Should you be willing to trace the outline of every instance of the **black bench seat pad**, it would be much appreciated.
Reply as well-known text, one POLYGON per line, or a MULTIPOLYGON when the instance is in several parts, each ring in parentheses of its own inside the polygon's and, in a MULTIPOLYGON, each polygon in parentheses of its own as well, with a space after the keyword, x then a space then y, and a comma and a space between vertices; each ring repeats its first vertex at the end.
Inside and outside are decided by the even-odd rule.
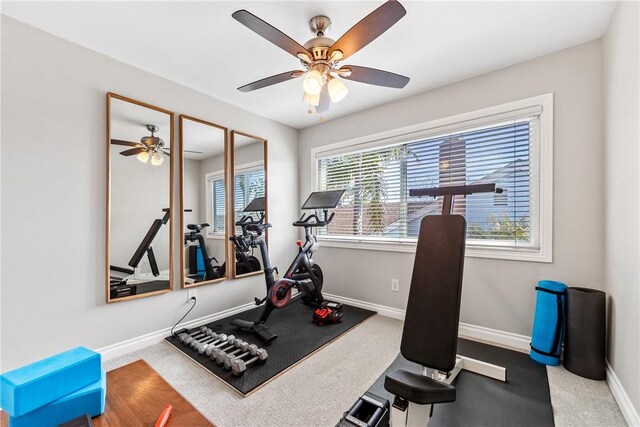
POLYGON ((456 392, 455 387, 445 383, 440 382, 422 375, 401 369, 394 371, 386 376, 384 386, 386 390, 411 402, 422 405, 429 404, 453 402, 456 398, 456 392))

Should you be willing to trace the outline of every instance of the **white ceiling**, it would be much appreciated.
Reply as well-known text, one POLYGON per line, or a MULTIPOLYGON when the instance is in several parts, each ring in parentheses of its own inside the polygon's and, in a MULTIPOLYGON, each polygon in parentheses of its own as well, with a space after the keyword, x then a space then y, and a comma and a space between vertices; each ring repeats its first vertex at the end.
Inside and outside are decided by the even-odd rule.
MULTIPOLYGON (((258 2, 235 1, 231 2, 2 2, 2 13, 89 48, 298 129, 318 124, 319 116, 306 114, 307 107, 302 102, 301 80, 297 79, 249 93, 237 92, 237 87, 264 77, 299 68, 299 61, 234 20, 230 14, 243 7, 278 28, 302 44, 312 36, 308 28, 308 20, 319 13, 329 16, 334 23, 327 35, 335 40, 358 21, 380 5, 382 1, 332 1, 258 2)), ((412 81, 403 89, 384 88, 348 81, 349 95, 323 116, 325 121, 480 74, 601 37, 606 29, 617 3, 596 1, 576 2, 435 2, 402 0, 408 14, 387 32, 344 63, 383 69, 409 76, 412 81)))

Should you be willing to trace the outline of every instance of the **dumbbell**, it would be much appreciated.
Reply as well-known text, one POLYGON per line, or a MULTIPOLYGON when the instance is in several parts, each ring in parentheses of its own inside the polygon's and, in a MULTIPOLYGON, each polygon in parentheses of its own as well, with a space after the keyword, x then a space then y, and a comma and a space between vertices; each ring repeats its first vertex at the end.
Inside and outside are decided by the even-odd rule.
POLYGON ((197 330, 189 333, 185 332, 182 333, 178 336, 182 343, 186 345, 186 340, 193 337, 201 335, 206 332, 207 327, 203 326, 202 326, 197 330))
POLYGON ((214 334, 216 335, 212 340, 199 343, 195 345, 194 349, 196 349, 200 354, 204 354, 208 348, 223 345, 231 339, 235 340, 235 336, 228 336, 225 334, 214 334))
POLYGON ((243 353, 236 356, 231 355, 225 358, 223 362, 225 370, 231 370, 231 365, 233 360, 237 359, 241 359, 246 356, 255 356, 257 353, 259 349, 256 344, 250 344, 243 353))
POLYGON ((205 346, 203 346, 201 354, 203 353, 209 357, 215 349, 220 348, 226 345, 235 343, 242 340, 238 340, 235 336, 231 335, 228 336, 224 334, 221 334, 221 338, 212 342, 205 346))
POLYGON ((252 344, 243 341, 236 344, 235 349, 236 350, 230 351, 234 347, 228 347, 224 349, 221 349, 214 354, 210 357, 215 360, 218 365, 227 365, 227 359, 233 357, 237 354, 241 352, 247 352, 252 344))
POLYGON ((268 356, 266 349, 258 349, 257 354, 252 358, 246 361, 240 358, 236 358, 231 361, 231 368, 234 376, 239 376, 243 375, 247 368, 247 367, 256 362, 263 363, 267 360, 268 356))
POLYGON ((205 345, 211 342, 218 342, 216 341, 220 339, 220 336, 216 333, 211 333, 206 336, 198 340, 195 340, 190 343, 190 346, 194 349, 198 349, 200 346, 205 345))
POLYGON ((205 327, 202 334, 201 335, 197 335, 191 336, 187 338, 183 341, 184 344, 190 346, 194 341, 197 342, 205 339, 208 338, 213 331, 209 328, 205 327))
POLYGON ((230 335, 227 340, 227 341, 218 345, 210 346, 205 350, 205 354, 213 360, 215 360, 215 353, 221 351, 225 352, 245 342, 242 340, 237 338, 232 335, 230 335))
POLYGON ((208 334, 209 335, 197 340, 193 340, 190 344, 190 345, 193 349, 197 349, 199 345, 204 344, 211 342, 216 342, 216 343, 222 340, 226 340, 227 338, 226 334, 218 334, 212 331, 208 334))

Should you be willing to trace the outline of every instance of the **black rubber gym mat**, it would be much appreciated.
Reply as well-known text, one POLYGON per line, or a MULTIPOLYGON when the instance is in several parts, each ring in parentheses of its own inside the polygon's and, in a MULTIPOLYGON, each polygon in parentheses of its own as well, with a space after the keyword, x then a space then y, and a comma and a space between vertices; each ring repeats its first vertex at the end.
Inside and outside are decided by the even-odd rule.
MULTIPOLYGON (((428 426, 554 426, 553 414, 550 397, 546 367, 534 361, 526 354, 468 340, 458 339, 458 354, 508 368, 506 383, 463 370, 452 383, 456 388, 456 401, 452 403, 440 404, 435 405, 433 415, 428 426)), ((422 371, 419 365, 409 361, 399 355, 368 391, 391 400, 393 396, 384 389, 384 379, 387 373, 397 369, 405 369, 418 373, 422 371)), ((349 409, 349 404, 344 411, 349 409)))
POLYGON ((269 355, 268 360, 263 364, 248 367, 243 377, 236 377, 230 372, 225 370, 207 357, 188 347, 183 345, 178 338, 172 336, 165 338, 168 342, 241 393, 245 395, 302 359, 319 348, 340 336, 375 313, 367 310, 345 305, 343 309, 343 317, 341 323, 318 326, 311 321, 314 309, 297 300, 283 309, 273 311, 267 323, 268 327, 279 337, 270 344, 266 344, 256 336, 248 332, 242 331, 229 323, 234 319, 257 320, 262 310, 262 306, 206 325, 211 328, 237 337, 266 349, 269 355))

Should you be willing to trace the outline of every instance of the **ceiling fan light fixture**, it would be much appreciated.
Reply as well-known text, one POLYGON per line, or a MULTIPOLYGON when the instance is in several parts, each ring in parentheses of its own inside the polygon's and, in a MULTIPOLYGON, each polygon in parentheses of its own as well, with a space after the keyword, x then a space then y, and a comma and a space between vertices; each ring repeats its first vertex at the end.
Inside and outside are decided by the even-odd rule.
POLYGON ((315 69, 308 72, 303 81, 303 88, 306 93, 312 96, 319 95, 322 89, 324 83, 322 75, 317 69, 315 69))
POLYGON ((320 95, 310 95, 304 91, 303 96, 303 102, 309 105, 316 106, 320 105, 319 104, 320 99, 320 95))
POLYGON ((145 151, 138 153, 136 157, 136 158, 143 163, 147 163, 150 157, 149 152, 145 151))
POLYGON ((311 58, 307 53, 301 52, 296 55, 298 58, 304 62, 309 63, 313 60, 311 58))
POLYGON ((336 78, 331 78, 328 83, 328 91, 332 102, 336 103, 340 101, 345 98, 348 93, 348 89, 340 79, 336 78))
POLYGON ((156 152, 152 155, 151 160, 151 164, 155 166, 163 165, 162 164, 164 161, 164 159, 161 154, 162 153, 156 152))
POLYGON ((331 52, 330 59, 330 61, 334 62, 336 61, 340 61, 343 57, 344 56, 342 51, 340 50, 333 50, 335 51, 331 52))

